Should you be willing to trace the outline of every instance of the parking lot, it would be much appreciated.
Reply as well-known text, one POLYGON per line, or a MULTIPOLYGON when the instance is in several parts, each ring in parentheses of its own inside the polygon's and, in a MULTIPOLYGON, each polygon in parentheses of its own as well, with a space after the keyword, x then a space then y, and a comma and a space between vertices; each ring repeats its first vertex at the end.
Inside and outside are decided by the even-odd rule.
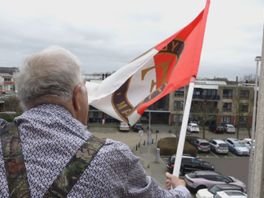
MULTIPOLYGON (((135 154, 139 156, 142 164, 148 174, 155 178, 159 184, 164 187, 166 167, 168 156, 162 156, 160 163, 154 163, 155 159, 154 150, 156 144, 156 140, 166 137, 178 136, 177 130, 174 134, 173 130, 175 130, 173 127, 164 125, 153 125, 152 131, 160 130, 158 134, 154 133, 152 135, 154 142, 150 149, 139 148, 144 150, 143 151, 138 149, 136 152, 135 147, 140 141, 142 146, 144 140, 146 143, 147 136, 145 132, 142 136, 138 133, 132 131, 123 133, 118 131, 118 126, 112 125, 111 126, 105 125, 101 125, 97 126, 90 126, 89 129, 92 132, 97 136, 103 138, 109 138, 123 142, 129 146, 135 154)), ((216 171, 226 175, 234 176, 242 181, 247 185, 248 171, 248 157, 241 157, 229 152, 227 155, 221 155, 210 152, 208 153, 198 153, 197 157, 205 160, 212 163, 215 167, 216 171)), ((225 139, 229 137, 233 137, 236 138, 237 134, 216 134, 205 130, 205 137, 208 139, 225 139)), ((240 130, 239 137, 240 139, 248 137, 248 130, 240 130)), ((203 133, 201 132, 197 134, 187 134, 191 136, 203 137, 203 133)))
POLYGON ((199 153, 198 152, 197 157, 202 158, 215 158, 219 159, 230 158, 244 158, 247 156, 237 156, 237 155, 230 152, 227 152, 229 153, 225 155, 223 154, 217 154, 213 152, 208 152, 210 153, 199 153))
MULTIPOLYGON (((118 129, 118 123, 114 124, 107 124, 103 125, 99 124, 90 124, 89 129, 91 132, 96 133, 98 137, 106 138, 110 138, 116 140, 126 143, 130 148, 134 148, 141 140, 141 144, 142 143, 147 140, 147 136, 146 131, 142 134, 142 137, 139 133, 131 131, 122 133, 118 129)), ((187 136, 197 137, 201 138, 206 137, 204 138, 208 140, 213 139, 220 139, 224 140, 227 138, 237 138, 241 139, 248 138, 249 134, 247 129, 240 129, 238 136, 236 133, 232 134, 222 133, 224 134, 218 134, 205 130, 204 134, 201 128, 199 133, 191 133, 187 132, 187 136)), ((174 126, 162 125, 152 125, 152 137, 154 142, 162 138, 167 137, 179 136, 179 128, 174 126), (157 131, 160 133, 156 134, 156 132, 157 131)), ((200 153, 201 157, 213 158, 215 157, 224 158, 233 157, 237 157, 237 156, 229 152, 228 155, 219 155, 212 152, 204 154, 200 153)), ((148 126, 144 126, 145 129, 148 126)))
MULTIPOLYGON (((242 181, 247 185, 248 181, 248 171, 249 157, 243 156, 237 156, 229 152, 228 155, 217 155, 211 152, 212 153, 206 154, 198 154, 197 158, 207 161, 214 165, 216 171, 228 176, 233 176, 241 180, 242 181)), ((164 164, 166 166, 169 156, 162 156, 162 160, 164 164)))

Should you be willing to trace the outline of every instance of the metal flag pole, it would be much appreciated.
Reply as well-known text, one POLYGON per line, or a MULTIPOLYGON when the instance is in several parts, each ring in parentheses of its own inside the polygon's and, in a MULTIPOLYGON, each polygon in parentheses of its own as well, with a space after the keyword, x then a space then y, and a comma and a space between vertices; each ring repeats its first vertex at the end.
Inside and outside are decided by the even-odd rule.
POLYGON ((248 188, 249 196, 253 197, 252 196, 252 194, 249 194, 253 192, 254 185, 251 185, 251 179, 253 172, 252 166, 254 155, 255 143, 255 139, 256 115, 256 108, 257 102, 258 88, 259 70, 259 63, 261 60, 261 56, 257 56, 255 59, 256 63, 256 72, 255 77, 254 94, 253 112, 252 119, 251 137, 251 141, 252 139, 251 147, 249 161, 248 179, 248 188))
POLYGON ((255 77, 254 94, 254 100, 253 109, 252 122, 251 135, 251 139, 254 140, 255 138, 255 134, 256 118, 256 108, 257 100, 258 86, 259 70, 259 64, 261 60, 261 56, 257 56, 255 59, 256 63, 256 72, 255 77))
POLYGON ((195 78, 193 76, 189 85, 188 92, 183 115, 182 123, 180 132, 179 137, 178 144, 176 152, 175 162, 174 164, 173 175, 179 177, 181 163, 183 152, 185 140, 186 135, 187 127, 189 116, 192 99, 193 95, 194 85, 195 78))
POLYGON ((264 68, 264 63, 263 59, 264 55, 264 25, 263 27, 262 48, 262 55, 260 58, 261 65, 260 66, 260 72, 259 87, 258 92, 256 120, 256 128, 254 136, 255 140, 255 149, 254 147, 254 143, 253 141, 252 148, 254 149, 252 153, 251 154, 253 159, 252 163, 250 160, 250 166, 249 173, 250 171, 249 184, 249 190, 248 197, 251 198, 256 198, 263 197, 264 191, 263 187, 264 183, 264 170, 263 172, 264 164, 264 124, 263 126, 264 118, 264 68))

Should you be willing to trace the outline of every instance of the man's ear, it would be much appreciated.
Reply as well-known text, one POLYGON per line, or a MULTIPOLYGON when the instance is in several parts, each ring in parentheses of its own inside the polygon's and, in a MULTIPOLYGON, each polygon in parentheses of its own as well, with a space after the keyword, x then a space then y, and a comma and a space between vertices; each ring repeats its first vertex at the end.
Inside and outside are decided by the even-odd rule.
POLYGON ((79 83, 78 85, 76 85, 73 91, 72 101, 73 107, 75 111, 75 112, 79 112, 81 108, 80 97, 82 97, 82 87, 79 83))
POLYGON ((77 85, 76 85, 73 91, 72 101, 73 115, 74 117, 85 125, 87 125, 88 115, 89 108, 88 105, 88 99, 86 87, 82 84, 81 83, 77 85))

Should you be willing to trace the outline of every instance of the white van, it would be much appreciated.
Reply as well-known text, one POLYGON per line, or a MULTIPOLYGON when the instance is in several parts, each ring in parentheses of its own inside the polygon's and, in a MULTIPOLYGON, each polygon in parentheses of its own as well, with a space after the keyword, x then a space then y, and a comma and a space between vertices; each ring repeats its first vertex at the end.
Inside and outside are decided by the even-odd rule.
POLYGON ((191 132, 192 133, 199 133, 199 128, 198 124, 194 123, 190 122, 192 123, 189 123, 187 127, 187 131, 191 132))
POLYGON ((129 132, 130 128, 128 124, 125 122, 120 122, 119 129, 120 131, 125 132, 129 132))

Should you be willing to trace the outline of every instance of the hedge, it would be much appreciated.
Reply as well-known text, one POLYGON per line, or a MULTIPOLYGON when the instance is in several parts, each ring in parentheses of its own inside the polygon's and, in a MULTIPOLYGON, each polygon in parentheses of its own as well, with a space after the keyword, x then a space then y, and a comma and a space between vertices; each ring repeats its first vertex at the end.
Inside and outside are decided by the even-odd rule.
POLYGON ((15 119, 14 118, 18 116, 19 114, 15 112, 14 113, 12 112, 13 113, 0 112, 0 118, 6 120, 7 122, 11 122, 15 119))
MULTIPOLYGON (((163 138, 158 141, 158 148, 160 148, 160 154, 163 155, 174 155, 176 151, 176 149, 178 145, 178 137, 165 137, 167 138, 163 138)), ((184 149, 183 154, 194 156, 198 155, 197 154, 197 149, 187 141, 185 141, 184 149)))

